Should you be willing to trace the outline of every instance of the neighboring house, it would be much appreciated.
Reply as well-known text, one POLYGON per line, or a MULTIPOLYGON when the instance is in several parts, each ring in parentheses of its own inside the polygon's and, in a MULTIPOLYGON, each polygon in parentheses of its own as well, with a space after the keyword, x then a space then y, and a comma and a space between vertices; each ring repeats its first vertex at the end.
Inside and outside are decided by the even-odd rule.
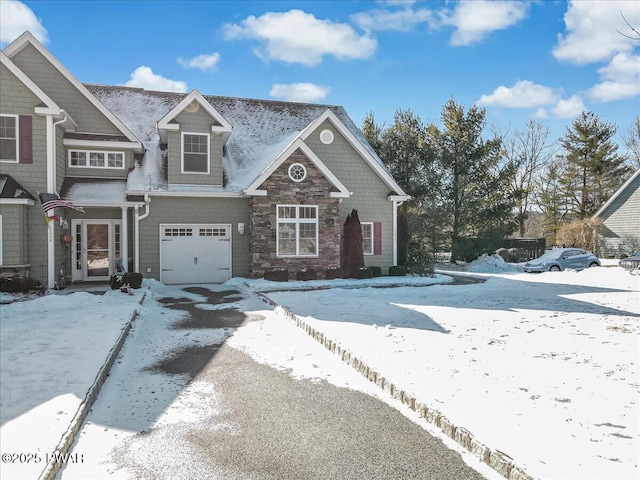
POLYGON ((596 213, 593 218, 603 220, 603 228, 598 243, 600 256, 634 255, 640 245, 640 168, 628 179, 596 213))
POLYGON ((0 194, 1 269, 23 269, 52 287, 62 274, 66 281, 107 280, 118 264, 166 283, 198 283, 221 282, 235 276, 261 276, 267 269, 287 267, 294 273, 299 268, 313 268, 320 271, 339 266, 341 227, 351 210, 357 208, 363 228, 365 264, 388 268, 396 263, 396 214, 398 205, 408 199, 342 107, 211 96, 150 91, 125 87, 80 84, 28 31, 0 52, 0 172, 7 181, 0 194), (66 208, 53 211, 60 221, 46 223, 37 194, 51 191, 85 209, 85 214, 66 208))

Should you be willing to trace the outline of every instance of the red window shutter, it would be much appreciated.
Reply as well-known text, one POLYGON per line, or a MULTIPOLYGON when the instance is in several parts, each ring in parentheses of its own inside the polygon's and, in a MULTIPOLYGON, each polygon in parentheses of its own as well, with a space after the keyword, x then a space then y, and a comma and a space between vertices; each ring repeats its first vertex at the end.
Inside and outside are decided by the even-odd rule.
POLYGON ((26 164, 33 164, 32 145, 32 117, 27 115, 23 116, 21 115, 19 118, 19 163, 26 164))
POLYGON ((382 222, 374 222, 373 227, 373 255, 382 255, 382 222))

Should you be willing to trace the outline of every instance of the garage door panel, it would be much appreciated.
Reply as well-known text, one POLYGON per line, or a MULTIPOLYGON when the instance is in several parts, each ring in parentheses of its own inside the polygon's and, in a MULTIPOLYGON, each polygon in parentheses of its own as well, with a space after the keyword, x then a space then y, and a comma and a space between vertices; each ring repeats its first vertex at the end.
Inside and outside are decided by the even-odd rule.
POLYGON ((223 282, 231 278, 231 225, 225 224, 165 224, 160 226, 160 247, 161 281, 166 284, 189 283, 218 283, 223 282))

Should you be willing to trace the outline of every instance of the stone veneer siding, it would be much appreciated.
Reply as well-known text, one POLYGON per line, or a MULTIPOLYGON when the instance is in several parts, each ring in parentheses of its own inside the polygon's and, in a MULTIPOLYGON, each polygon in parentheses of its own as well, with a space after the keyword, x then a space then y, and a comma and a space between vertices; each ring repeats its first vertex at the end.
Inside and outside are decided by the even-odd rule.
POLYGON ((322 277, 325 269, 340 266, 340 242, 341 236, 340 213, 340 199, 330 197, 333 186, 306 156, 299 150, 297 150, 259 187, 267 191, 267 196, 256 196, 251 199, 251 271, 253 278, 261 277, 267 270, 277 268, 288 268, 290 277, 294 278, 299 268, 313 268, 322 277), (278 257, 276 249, 277 221, 277 205, 301 205, 318 207, 318 257, 278 257), (307 170, 306 178, 301 182, 294 182, 288 175, 289 166, 294 163, 301 163, 307 170))

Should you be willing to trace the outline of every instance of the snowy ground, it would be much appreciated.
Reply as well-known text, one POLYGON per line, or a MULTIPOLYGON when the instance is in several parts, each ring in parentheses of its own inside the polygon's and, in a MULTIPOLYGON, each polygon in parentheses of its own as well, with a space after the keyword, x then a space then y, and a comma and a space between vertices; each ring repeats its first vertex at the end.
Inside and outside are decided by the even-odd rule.
MULTIPOLYGON (((299 292, 273 292, 273 282, 252 281, 250 286, 287 306, 401 388, 442 413, 456 425, 466 427, 480 441, 511 456, 529 473, 540 478, 639 478, 640 279, 616 267, 533 275, 478 261, 474 275, 488 279, 483 284, 377 288, 399 279, 373 279, 365 289, 362 281, 341 281, 340 288, 299 292)), ((80 402, 129 315, 136 309, 141 290, 132 298, 115 291, 100 298, 83 292, 67 296, 54 295, 0 307, 1 448, 4 453, 51 452, 68 424, 69 414, 80 402)), ((135 330, 114 370, 127 368, 131 376, 117 398, 98 398, 112 407, 112 415, 84 426, 81 453, 85 453, 85 471, 70 464, 63 478, 86 478, 87 472, 121 478, 122 471, 114 471, 113 454, 132 444, 129 438, 153 425, 196 421, 194 407, 205 396, 215 408, 215 392, 204 385, 152 372, 136 364, 137 353, 145 349, 159 358, 178 347, 197 344, 205 339, 166 328, 181 312, 168 311, 151 300, 143 305, 142 313, 154 319, 149 330, 135 330)), ((374 393, 376 389, 353 373, 279 314, 254 299, 246 300, 242 308, 266 318, 240 327, 228 341, 261 362, 290 371, 296 377, 326 379, 335 384, 374 393)), ((6 463, 0 465, 1 478, 34 478, 42 468, 6 463)), ((432 279, 401 279, 407 284, 451 282, 443 276, 432 279)), ((152 297, 169 288, 155 282, 146 282, 152 297)), ((170 446, 155 445, 156 451, 135 453, 157 461, 159 449, 170 446)), ((314 282, 289 282, 287 289, 314 287, 314 282)), ((233 279, 228 287, 242 286, 243 280, 233 279)))
MULTIPOLYGON (((55 449, 125 325, 139 305, 144 290, 137 290, 132 297, 115 290, 99 296, 84 292, 67 295, 50 295, 0 306, 0 444, 3 461, 0 465, 0 478, 36 478, 44 468, 46 454, 52 453, 55 449)), ((2 301, 8 301, 13 297, 3 294, 2 301)))
POLYGON ((425 288, 363 289, 336 289, 311 292, 271 292, 267 296, 304 318, 307 323, 343 346, 397 386, 446 416, 453 424, 469 429, 478 440, 511 456, 527 472, 538 478, 640 478, 639 462, 640 442, 640 344, 640 279, 617 267, 538 274, 518 273, 514 267, 500 268, 488 261, 475 263, 474 273, 488 279, 483 285, 437 285, 425 288))

